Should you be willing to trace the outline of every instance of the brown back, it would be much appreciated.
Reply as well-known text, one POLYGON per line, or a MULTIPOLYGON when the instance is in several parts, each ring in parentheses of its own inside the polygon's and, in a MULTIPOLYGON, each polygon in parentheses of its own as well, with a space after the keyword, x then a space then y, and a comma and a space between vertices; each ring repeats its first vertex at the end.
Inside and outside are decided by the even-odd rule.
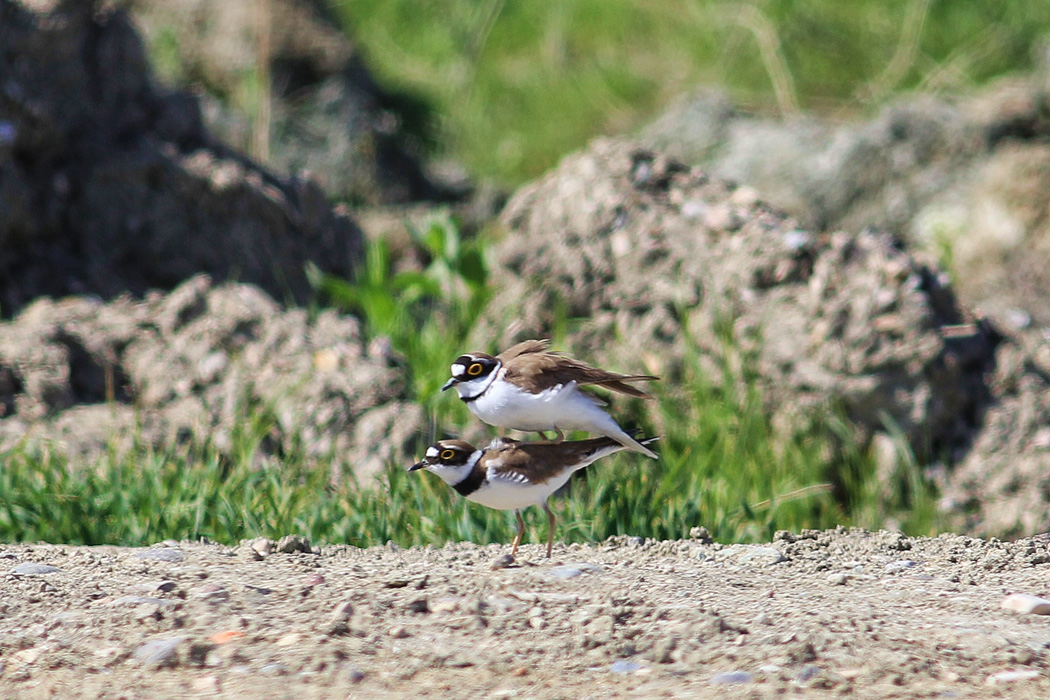
POLYGON ((574 381, 579 385, 595 385, 627 395, 639 398, 652 398, 649 394, 626 383, 633 381, 647 381, 660 379, 650 375, 625 375, 596 368, 557 352, 547 350, 550 340, 528 340, 517 344, 498 356, 506 369, 506 378, 532 391, 537 392, 574 381))
POLYGON ((563 474, 566 469, 578 464, 598 450, 609 447, 623 447, 611 438, 602 437, 585 440, 556 443, 533 443, 510 441, 499 448, 487 450, 482 460, 486 468, 492 468, 494 476, 514 480, 521 480, 526 478, 533 483, 542 484, 557 476, 563 474), (498 462, 498 466, 492 467, 493 462, 498 462))

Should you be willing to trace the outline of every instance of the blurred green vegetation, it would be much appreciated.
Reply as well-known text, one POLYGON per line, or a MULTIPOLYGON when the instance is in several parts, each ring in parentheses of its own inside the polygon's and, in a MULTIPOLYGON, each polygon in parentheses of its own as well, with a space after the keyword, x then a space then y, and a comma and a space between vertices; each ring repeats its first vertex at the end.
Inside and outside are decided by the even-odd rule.
POLYGON ((598 134, 622 133, 647 122, 676 96, 703 85, 723 85, 738 102, 760 110, 854 112, 876 106, 903 90, 962 91, 1005 73, 1029 67, 1050 30, 1050 0, 758 0, 754 2, 578 0, 551 3, 540 0, 452 0, 436 3, 414 0, 338 0, 331 5, 384 85, 422 96, 432 104, 439 117, 441 150, 462 161, 475 176, 490 177, 512 186, 539 174, 598 134))

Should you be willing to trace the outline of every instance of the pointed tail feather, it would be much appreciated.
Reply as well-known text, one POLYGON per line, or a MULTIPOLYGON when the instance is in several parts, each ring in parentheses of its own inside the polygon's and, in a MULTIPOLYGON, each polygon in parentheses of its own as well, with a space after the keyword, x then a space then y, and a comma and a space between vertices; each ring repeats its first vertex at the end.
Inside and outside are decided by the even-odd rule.
POLYGON ((625 432, 620 433, 622 434, 608 436, 614 439, 626 448, 645 455, 657 460, 659 455, 646 447, 648 445, 660 439, 659 436, 644 438, 640 441, 636 440, 625 432))
POLYGON ((624 436, 628 439, 625 441, 618 441, 629 449, 633 450, 636 452, 641 452, 647 456, 655 460, 659 460, 659 455, 647 447, 648 444, 656 442, 660 438, 648 438, 644 441, 640 442, 629 436, 624 436))
MULTIPOLYGON (((593 438, 575 443, 581 446, 588 445, 586 457, 576 469, 580 469, 607 455, 625 450, 634 450, 633 446, 624 442, 619 436, 604 436, 600 438, 593 438)), ((639 442, 635 442, 644 453, 656 458, 656 454, 647 450, 644 446, 659 440, 659 436, 655 437, 644 438, 639 442)), ((632 438, 623 434, 626 439, 634 442, 632 438)))
POLYGON ((637 398, 648 399, 654 398, 650 394, 627 383, 629 381, 654 381, 660 378, 649 375, 632 375, 606 381, 594 382, 595 385, 613 391, 637 398))

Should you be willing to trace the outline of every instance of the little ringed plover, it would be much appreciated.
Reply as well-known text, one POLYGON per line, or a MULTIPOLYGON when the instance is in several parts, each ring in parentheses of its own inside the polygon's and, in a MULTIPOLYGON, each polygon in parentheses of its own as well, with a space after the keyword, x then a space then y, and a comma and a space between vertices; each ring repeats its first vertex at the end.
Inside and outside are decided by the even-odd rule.
MULTIPOLYGON (((547 514, 549 523, 547 558, 551 556, 555 527, 555 517, 546 500, 567 482, 572 474, 604 456, 626 449, 622 443, 606 437, 576 441, 565 441, 558 443, 527 443, 499 437, 483 450, 461 440, 441 440, 427 448, 423 460, 409 467, 408 472, 424 469, 436 474, 447 484, 467 499, 494 509, 515 511, 518 527, 511 554, 515 554, 524 533, 524 524, 520 510, 533 505, 540 505, 547 514)), ((640 440, 640 446, 656 442, 657 436, 640 440)))
POLYGON ((476 352, 460 355, 451 366, 451 377, 441 391, 455 387, 460 397, 477 417, 490 425, 529 432, 555 431, 558 444, 562 439, 562 431, 580 430, 609 437, 625 447, 655 459, 658 455, 628 435, 602 407, 605 402, 582 389, 590 384, 637 398, 652 398, 649 394, 633 386, 629 382, 658 380, 652 375, 624 375, 596 368, 557 352, 549 351, 549 340, 528 340, 517 344, 496 356, 476 352))

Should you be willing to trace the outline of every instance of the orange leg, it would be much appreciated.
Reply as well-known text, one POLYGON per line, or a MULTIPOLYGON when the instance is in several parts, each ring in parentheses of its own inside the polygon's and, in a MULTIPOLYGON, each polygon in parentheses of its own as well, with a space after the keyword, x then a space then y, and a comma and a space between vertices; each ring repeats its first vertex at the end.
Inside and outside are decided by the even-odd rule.
POLYGON ((551 559, 552 553, 552 547, 555 531, 555 515, 544 501, 543 507, 548 516, 549 524, 549 532, 547 552, 547 557, 551 559))
POLYGON ((518 524, 518 531, 513 541, 511 556, 515 555, 524 533, 525 525, 519 510, 516 510, 515 513, 518 524))
POLYGON ((558 444, 564 441, 564 435, 562 431, 555 425, 553 428, 556 434, 555 438, 552 440, 547 438, 545 431, 537 431, 537 432, 546 444, 558 444))

